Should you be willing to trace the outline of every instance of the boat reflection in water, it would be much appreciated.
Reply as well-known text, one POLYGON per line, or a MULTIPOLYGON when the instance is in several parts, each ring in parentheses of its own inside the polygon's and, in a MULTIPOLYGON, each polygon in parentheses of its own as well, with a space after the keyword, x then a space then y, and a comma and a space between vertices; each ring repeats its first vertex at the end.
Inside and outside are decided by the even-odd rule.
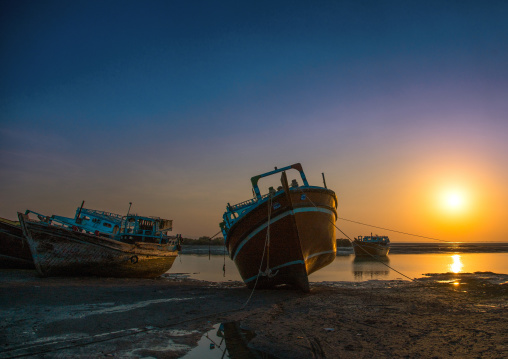
POLYGON ((211 359, 217 358, 246 359, 278 359, 270 354, 248 347, 248 343, 256 336, 256 333, 241 326, 239 322, 226 322, 214 325, 213 329, 204 334, 198 342, 198 345, 186 354, 182 359, 188 359, 201 358, 205 357, 211 359))
POLYGON ((390 272, 389 268, 385 264, 389 264, 389 258, 387 257, 371 258, 373 257, 355 257, 352 263, 354 279, 357 280, 380 279, 380 277, 387 277, 390 272))

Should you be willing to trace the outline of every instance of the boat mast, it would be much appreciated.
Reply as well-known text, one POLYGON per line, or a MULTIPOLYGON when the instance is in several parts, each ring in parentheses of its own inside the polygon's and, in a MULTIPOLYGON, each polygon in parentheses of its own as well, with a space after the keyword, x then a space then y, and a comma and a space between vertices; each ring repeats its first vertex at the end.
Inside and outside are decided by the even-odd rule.
POLYGON ((78 221, 80 219, 80 215, 85 202, 84 200, 83 200, 78 212, 77 216, 76 217, 76 221, 78 221))
POLYGON ((124 233, 127 232, 127 218, 130 212, 131 207, 132 203, 133 202, 129 202, 129 206, 127 214, 125 218, 124 233))

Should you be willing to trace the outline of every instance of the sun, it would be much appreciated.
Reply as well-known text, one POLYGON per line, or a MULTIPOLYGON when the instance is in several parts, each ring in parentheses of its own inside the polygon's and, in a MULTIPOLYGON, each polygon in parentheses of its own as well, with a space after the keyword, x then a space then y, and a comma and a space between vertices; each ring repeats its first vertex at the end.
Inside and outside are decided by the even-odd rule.
POLYGON ((452 191, 445 194, 445 204, 448 209, 452 211, 456 211, 461 209, 465 204, 465 198, 464 194, 458 191, 452 191))
POLYGON ((462 213, 466 211, 468 207, 468 195, 466 191, 462 189, 456 188, 452 188, 450 189, 442 190, 440 202, 442 207, 444 211, 450 214, 457 214, 462 213))

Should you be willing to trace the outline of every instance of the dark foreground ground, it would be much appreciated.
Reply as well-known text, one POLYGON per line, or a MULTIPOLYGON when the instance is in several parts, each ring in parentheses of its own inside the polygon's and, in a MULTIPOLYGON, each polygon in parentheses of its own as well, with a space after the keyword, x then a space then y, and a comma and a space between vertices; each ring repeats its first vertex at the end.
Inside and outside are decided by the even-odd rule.
POLYGON ((0 270, 0 358, 21 357, 58 358, 180 358, 196 346, 199 339, 217 323, 232 322, 256 334, 254 338, 247 337, 248 347, 257 349, 256 354, 243 352, 243 357, 298 358, 505 358, 507 354, 508 320, 507 316, 508 276, 489 273, 432 275, 417 282, 398 281, 340 282, 314 284, 309 295, 285 288, 256 291, 245 309, 239 310, 252 293, 240 283, 219 284, 171 277, 147 280, 96 278, 37 278, 34 271, 0 270))

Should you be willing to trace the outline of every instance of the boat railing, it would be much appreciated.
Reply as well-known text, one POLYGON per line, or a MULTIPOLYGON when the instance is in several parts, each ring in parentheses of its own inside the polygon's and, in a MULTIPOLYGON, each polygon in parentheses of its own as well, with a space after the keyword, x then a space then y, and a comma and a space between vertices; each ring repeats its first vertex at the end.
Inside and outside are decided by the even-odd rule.
MULTIPOLYGON (((238 210, 252 205, 259 201, 259 199, 255 198, 253 198, 239 203, 232 206, 231 207, 232 210, 236 211, 238 210)), ((270 193, 266 193, 268 194, 263 195, 260 200, 262 200, 269 197, 270 193)))
POLYGON ((133 230, 132 228, 129 228, 118 235, 119 238, 130 238, 130 240, 136 240, 142 242, 147 242, 151 243, 155 242, 161 244, 167 243, 171 243, 177 237, 173 238, 171 237, 161 231, 156 232, 151 230, 133 230))
POLYGON ((251 181, 255 195, 258 200, 262 199, 258 184, 259 179, 276 174, 277 173, 284 172, 287 170, 294 169, 299 171, 304 186, 309 186, 309 185, 302 167, 300 163, 295 163, 295 164, 278 169, 276 166, 275 170, 251 177, 251 181))
POLYGON ((367 243, 376 243, 381 244, 388 243, 390 242, 388 237, 386 236, 359 236, 358 239, 359 241, 367 243))
POLYGON ((88 214, 97 216, 101 216, 106 217, 109 219, 114 219, 120 221, 121 221, 123 216, 114 213, 96 210, 90 209, 86 209, 84 208, 81 213, 82 214, 88 214))
POLYGON ((247 207, 255 203, 256 202, 254 199, 250 199, 239 203, 232 206, 231 207, 232 210, 235 211, 241 209, 245 207, 247 207))

